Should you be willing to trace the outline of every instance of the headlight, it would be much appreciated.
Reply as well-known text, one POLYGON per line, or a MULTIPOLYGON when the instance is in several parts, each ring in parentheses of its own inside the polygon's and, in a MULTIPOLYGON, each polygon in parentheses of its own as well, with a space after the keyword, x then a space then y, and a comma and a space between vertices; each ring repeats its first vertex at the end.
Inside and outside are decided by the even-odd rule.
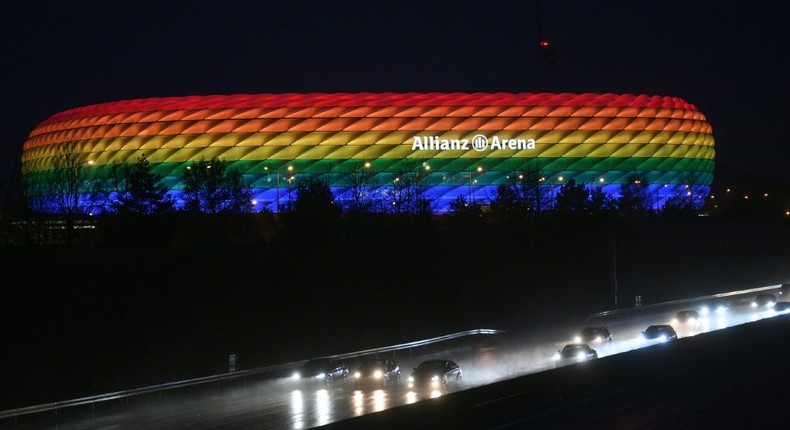
POLYGON ((687 322, 689 325, 693 325, 697 323, 697 320, 694 318, 690 318, 687 322))
POLYGON ((677 318, 673 318, 671 321, 671 324, 677 325, 678 324, 678 320, 677 318))
POLYGON ((586 356, 584 353, 580 352, 581 353, 577 353, 576 358, 578 360, 583 360, 587 357, 586 356))
POLYGON ((297 380, 300 379, 301 376, 299 372, 296 372, 292 375, 293 379, 297 380))
POLYGON ((318 373, 320 374, 316 375, 316 379, 320 379, 325 378, 326 374, 324 373, 318 373))
POLYGON ((759 305, 755 302, 752 302, 751 305, 752 308, 755 308, 759 305))
POLYGON ((552 357, 555 361, 560 359, 561 357, 562 356, 558 353, 557 353, 552 357))
POLYGON ((722 314, 726 312, 726 307, 724 306, 720 306, 716 309, 716 313, 718 314, 722 314))
POLYGON ((666 335, 662 335, 658 338, 660 342, 664 342, 667 341, 667 337, 666 335))
POLYGON ((772 307, 774 304, 773 302, 769 302, 764 306, 768 307, 772 307))
POLYGON ((437 376, 433 376, 431 379, 431 381, 438 381, 439 379, 439 377, 437 376))
POLYGON ((706 306, 704 306, 700 308, 700 313, 703 315, 707 315, 709 312, 709 308, 706 306))
POLYGON ((380 370, 376 370, 373 375, 375 379, 381 379, 383 375, 383 372, 380 370))
POLYGON ((580 336, 576 336, 574 339, 574 342, 577 343, 581 343, 581 338, 580 336))
POLYGON ((414 378, 413 376, 409 376, 408 378, 408 382, 412 383, 414 382, 414 378))
POLYGON ((598 343, 602 342, 602 338, 601 336, 597 336, 595 339, 595 342, 599 342, 598 343))
POLYGON ((358 379, 358 378, 362 377, 361 376, 360 372, 355 372, 354 377, 358 379))

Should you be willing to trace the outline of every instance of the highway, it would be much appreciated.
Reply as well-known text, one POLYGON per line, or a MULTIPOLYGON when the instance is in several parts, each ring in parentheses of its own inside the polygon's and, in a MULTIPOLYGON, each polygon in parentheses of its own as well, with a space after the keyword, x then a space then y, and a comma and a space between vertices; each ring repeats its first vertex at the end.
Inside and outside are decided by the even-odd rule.
MULTIPOLYGON (((642 348, 660 341, 642 341, 641 331, 651 324, 668 324, 679 310, 698 309, 698 304, 685 303, 620 314, 599 316, 552 327, 544 327, 518 332, 506 331, 502 334, 471 336, 418 349, 398 351, 387 356, 397 360, 404 375, 400 384, 383 388, 357 389, 351 379, 334 381, 330 383, 297 380, 286 374, 270 377, 209 384, 80 406, 32 415, 0 420, 1 428, 28 429, 54 428, 63 429, 210 429, 304 429, 322 426, 402 406, 421 403, 426 400, 453 394, 554 368, 553 356, 564 344, 571 343, 583 326, 608 326, 614 341, 607 345, 590 344, 602 358, 642 348), (435 358, 453 359, 462 367, 464 377, 458 386, 451 386, 445 391, 415 391, 408 388, 405 382, 412 369, 422 361, 435 358)), ((732 327, 782 314, 769 308, 752 308, 750 295, 730 300, 730 307, 725 314, 710 314, 701 321, 699 327, 678 327, 679 338, 687 338, 732 327)), ((582 367, 590 363, 580 363, 570 367, 582 367)))

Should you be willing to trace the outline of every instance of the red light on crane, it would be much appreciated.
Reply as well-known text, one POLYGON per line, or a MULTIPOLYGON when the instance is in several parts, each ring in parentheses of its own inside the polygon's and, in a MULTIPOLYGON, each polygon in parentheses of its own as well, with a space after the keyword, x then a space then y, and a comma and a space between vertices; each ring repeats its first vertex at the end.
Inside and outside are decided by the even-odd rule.
POLYGON ((539 46, 543 48, 545 48, 549 46, 549 42, 545 41, 546 40, 542 40, 539 42, 539 46))

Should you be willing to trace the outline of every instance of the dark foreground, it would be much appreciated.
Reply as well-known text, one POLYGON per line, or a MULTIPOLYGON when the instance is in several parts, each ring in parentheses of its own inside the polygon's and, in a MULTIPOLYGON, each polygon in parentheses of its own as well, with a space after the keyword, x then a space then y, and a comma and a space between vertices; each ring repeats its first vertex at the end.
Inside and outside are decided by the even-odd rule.
POLYGON ((417 403, 330 424, 324 427, 331 430, 440 428, 465 429, 518 429, 522 428, 579 429, 612 429, 785 428, 790 417, 788 382, 790 378, 790 314, 781 316, 603 358, 593 362, 546 371, 417 403))
POLYGON ((582 320, 589 314, 613 308, 615 257, 620 308, 633 306, 635 295, 641 295, 642 305, 790 281, 790 229, 787 222, 766 223, 761 220, 697 217, 686 219, 571 219, 521 220, 503 224, 457 224, 447 221, 383 219, 303 230, 274 238, 258 237, 252 228, 238 234, 245 240, 217 240, 217 224, 169 225, 168 233, 151 228, 134 237, 68 247, 9 247, 0 249, 0 329, 4 343, 0 351, 0 410, 45 403, 227 372, 228 354, 238 354, 237 370, 397 344, 475 328, 527 330, 582 320))

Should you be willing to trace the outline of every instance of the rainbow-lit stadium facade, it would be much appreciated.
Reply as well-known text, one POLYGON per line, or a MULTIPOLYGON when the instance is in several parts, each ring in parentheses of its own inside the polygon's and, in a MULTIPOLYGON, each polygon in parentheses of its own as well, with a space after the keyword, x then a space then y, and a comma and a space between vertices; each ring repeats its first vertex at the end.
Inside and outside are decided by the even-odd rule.
MULTIPOLYGON (((695 193, 707 195, 713 176, 715 151, 711 125, 695 106, 679 98, 631 94, 513 93, 291 93, 277 94, 197 96, 140 99, 99 104, 64 111, 45 120, 33 130, 24 145, 22 160, 24 178, 49 181, 61 146, 68 144, 86 160, 87 178, 95 182, 108 175, 113 165, 135 162, 140 155, 146 156, 156 174, 161 175, 170 195, 179 202, 184 170, 193 162, 219 157, 241 173, 252 189, 255 207, 277 210, 280 203, 293 197, 293 182, 310 175, 328 181, 337 202, 347 201, 360 187, 360 172, 365 173, 363 189, 384 200, 403 174, 419 175, 419 185, 433 203, 432 210, 443 213, 458 196, 485 203, 496 194, 496 187, 527 170, 538 171, 548 193, 554 193, 570 178, 591 187, 599 187, 616 198, 622 185, 636 176, 647 182, 655 198, 653 205, 660 208, 666 198, 694 187, 695 193), (484 149, 480 144, 480 135, 488 142, 484 149)), ((89 197, 81 205, 91 205, 89 197)))

